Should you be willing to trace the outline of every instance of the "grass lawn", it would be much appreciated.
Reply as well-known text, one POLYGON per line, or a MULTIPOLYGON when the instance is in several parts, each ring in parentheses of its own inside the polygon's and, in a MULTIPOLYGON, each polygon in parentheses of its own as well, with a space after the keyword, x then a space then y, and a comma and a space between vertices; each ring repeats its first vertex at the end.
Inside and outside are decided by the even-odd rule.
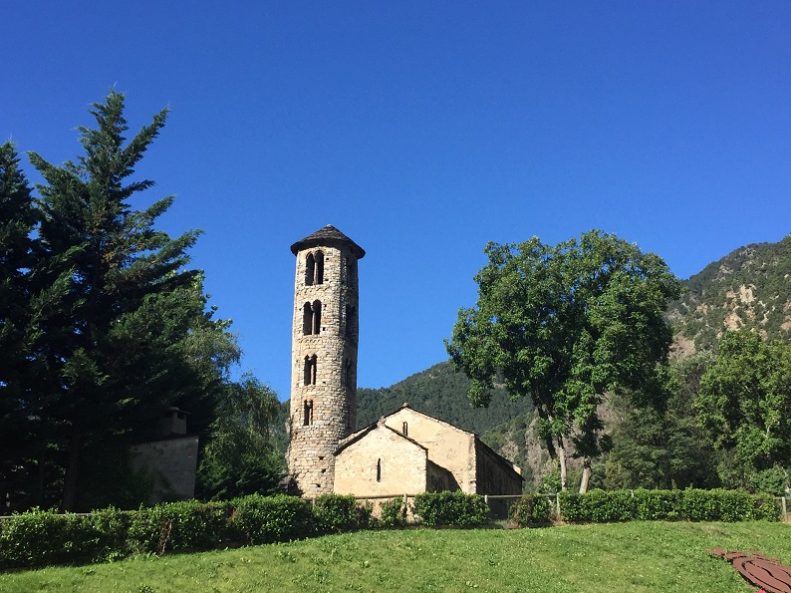
POLYGON ((540 529, 506 530, 435 530, 371 531, 323 537, 291 543, 160 557, 138 557, 111 563, 0 574, 0 593, 14 593, 77 591, 84 593, 322 592, 457 592, 471 590, 496 593, 615 593, 665 592, 702 593, 745 593, 753 591, 727 562, 710 557, 706 551, 713 547, 760 551, 791 566, 791 525, 764 523, 684 523, 636 522, 621 524, 569 526, 540 529))

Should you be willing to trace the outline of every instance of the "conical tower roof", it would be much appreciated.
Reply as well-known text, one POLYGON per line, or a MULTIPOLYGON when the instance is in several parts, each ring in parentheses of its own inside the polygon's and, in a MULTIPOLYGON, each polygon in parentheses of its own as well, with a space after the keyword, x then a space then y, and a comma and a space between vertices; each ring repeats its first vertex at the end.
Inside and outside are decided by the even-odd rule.
POLYGON ((350 247, 357 258, 360 259, 365 256, 365 251, 351 239, 332 225, 327 225, 290 246, 292 253, 296 255, 300 251, 313 247, 321 246, 342 247, 350 247))

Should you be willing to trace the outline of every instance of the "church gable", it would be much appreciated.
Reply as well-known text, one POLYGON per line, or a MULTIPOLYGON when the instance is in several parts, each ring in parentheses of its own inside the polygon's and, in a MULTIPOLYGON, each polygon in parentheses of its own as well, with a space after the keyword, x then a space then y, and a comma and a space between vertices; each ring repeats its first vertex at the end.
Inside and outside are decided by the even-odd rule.
POLYGON ((380 423, 358 432, 342 443, 335 452, 335 480, 334 491, 339 494, 353 494, 359 496, 376 496, 406 493, 410 494, 423 492, 428 489, 428 455, 425 447, 380 423))

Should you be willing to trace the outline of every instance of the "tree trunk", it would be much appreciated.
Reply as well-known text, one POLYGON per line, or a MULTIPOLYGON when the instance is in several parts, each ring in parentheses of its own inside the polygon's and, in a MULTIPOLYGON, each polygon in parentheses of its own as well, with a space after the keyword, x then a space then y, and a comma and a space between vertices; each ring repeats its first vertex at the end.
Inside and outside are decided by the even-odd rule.
POLYGON ((588 490, 591 473, 591 458, 586 456, 583 460, 583 471, 579 491, 580 494, 585 494, 588 490))
POLYGON ((75 509, 77 494, 77 486, 81 440, 81 436, 77 429, 73 429, 70 442, 66 471, 62 504, 62 510, 67 511, 72 511, 75 509))
POLYGON ((556 446, 560 467, 560 472, 561 490, 566 492, 567 486, 567 478, 566 455, 565 447, 562 436, 558 436, 556 446))

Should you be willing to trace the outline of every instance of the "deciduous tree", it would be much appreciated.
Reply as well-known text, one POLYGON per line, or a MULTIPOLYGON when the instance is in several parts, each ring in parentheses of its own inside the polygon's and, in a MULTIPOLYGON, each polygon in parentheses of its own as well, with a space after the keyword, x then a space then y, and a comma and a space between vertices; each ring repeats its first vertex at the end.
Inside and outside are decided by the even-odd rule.
POLYGON ((541 420, 549 453, 560 461, 562 488, 566 488, 566 460, 570 443, 583 458, 584 467, 581 491, 587 490, 591 459, 602 450, 601 420, 597 411, 606 391, 622 389, 648 397, 661 398, 664 390, 656 389, 658 365, 665 362, 672 334, 663 316, 668 302, 679 295, 679 283, 657 255, 642 253, 637 247, 609 234, 593 231, 551 247, 534 238, 524 243, 503 245, 491 243, 485 247, 488 262, 475 278, 479 286, 478 302, 475 308, 461 309, 450 340, 446 345, 455 365, 471 377, 470 397, 474 404, 486 405, 496 377, 500 376, 512 397, 531 397, 541 420))

